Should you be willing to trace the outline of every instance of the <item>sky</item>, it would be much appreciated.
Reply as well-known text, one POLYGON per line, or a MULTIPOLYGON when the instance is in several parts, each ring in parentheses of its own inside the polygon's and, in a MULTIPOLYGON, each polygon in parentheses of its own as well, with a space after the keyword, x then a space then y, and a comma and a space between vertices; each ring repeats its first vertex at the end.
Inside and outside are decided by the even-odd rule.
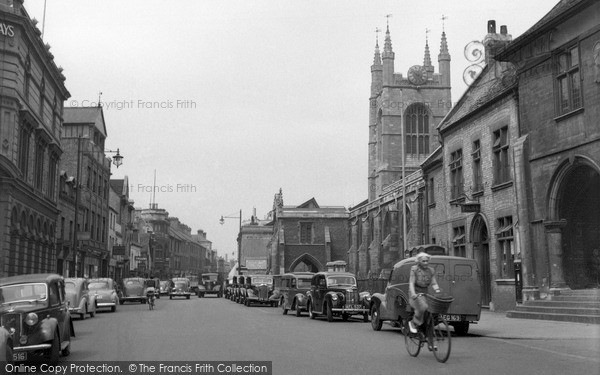
MULTIPOLYGON (((446 32, 451 58, 452 101, 457 102, 467 87, 461 76, 470 64, 464 53, 466 46, 485 37, 487 20, 496 20, 498 30, 504 24, 515 39, 543 17, 559 0, 451 1, 317 0, 181 0, 175 1, 153 0, 25 0, 25 7, 31 17, 37 19, 57 65, 62 67, 71 97, 64 103, 66 107, 94 106, 102 102, 108 135, 105 146, 125 156, 121 168, 112 168, 112 178, 129 177, 130 196, 138 208, 147 208, 154 197, 156 203, 193 230, 203 229, 220 256, 236 256, 239 210, 247 221, 255 208, 258 218, 264 218, 272 208, 274 195, 282 188, 284 205, 299 205, 314 197, 321 206, 354 206, 367 198, 367 154, 370 83, 377 27, 385 31, 388 20, 397 71, 405 76, 409 66, 422 65, 426 36, 436 70, 442 30, 446 32), (222 226, 219 222, 221 216, 229 217, 222 226)), ((380 47, 385 35, 379 33, 380 47)))

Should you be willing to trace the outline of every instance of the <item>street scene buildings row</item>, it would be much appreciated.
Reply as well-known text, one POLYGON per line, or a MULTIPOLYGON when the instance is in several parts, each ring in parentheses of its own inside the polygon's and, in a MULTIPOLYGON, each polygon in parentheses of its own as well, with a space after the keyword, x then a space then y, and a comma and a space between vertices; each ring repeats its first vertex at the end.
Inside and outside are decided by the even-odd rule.
POLYGON ((55 62, 49 44, 43 42, 41 31, 27 13, 21 1, 1 0, 0 5, 1 23, 0 120, 0 277, 30 273, 55 272, 65 276, 108 277, 119 279, 126 276, 155 274, 165 278, 174 275, 195 274, 217 270, 218 259, 210 241, 202 230, 193 235, 190 228, 155 205, 147 209, 136 209, 129 197, 129 179, 111 180, 111 162, 118 167, 123 159, 118 150, 111 158, 106 155, 115 151, 105 149, 107 131, 102 107, 64 108, 62 103, 71 96, 65 86, 65 76, 55 62))
POLYGON ((473 71, 465 71, 465 80, 470 86, 456 104, 450 106, 450 59, 447 36, 442 34, 438 58, 439 74, 432 67, 429 44, 426 40, 423 64, 409 68, 407 76, 394 72, 394 55, 388 26, 382 53, 376 40, 369 107, 368 199, 347 210, 346 235, 340 236, 334 218, 344 217, 344 209, 320 208, 314 199, 299 206, 283 206, 281 190, 276 196, 264 238, 271 237, 264 256, 267 266, 263 271, 275 274, 303 270, 324 270, 327 261, 344 260, 359 279, 385 279, 394 263, 414 253, 413 249, 425 244, 441 244, 449 254, 478 260, 483 291, 481 305, 493 310, 508 311, 518 302, 549 298, 566 289, 598 288, 600 276, 600 52, 600 4, 590 0, 569 1, 563 0, 519 38, 513 40, 506 27, 489 20, 482 41, 469 46, 481 59, 473 71))
MULTIPOLYGON (((546 298, 565 289, 580 289, 598 286, 600 271, 600 29, 600 4, 592 0, 561 0, 550 12, 514 41, 506 26, 497 27, 494 20, 486 23, 483 41, 465 46, 481 59, 461 75, 470 88, 455 104, 451 100, 451 76, 451 60, 446 32, 441 34, 436 73, 427 38, 423 60, 404 73, 396 73, 392 34, 387 26, 382 52, 376 39, 369 97, 367 200, 351 208, 322 206, 313 198, 299 205, 283 205, 283 191, 275 194, 272 210, 261 220, 253 213, 249 221, 240 222, 238 237, 238 271, 278 274, 293 271, 323 271, 329 261, 344 260, 359 279, 384 279, 394 263, 410 255, 417 246, 432 243, 445 247, 449 255, 464 256, 478 260, 483 291, 481 304, 494 310, 511 310, 517 302, 546 298)), ((107 134, 101 108, 64 108, 62 103, 69 97, 62 74, 39 31, 18 1, 0 1, 4 34, 0 35, 3 61, 0 118, 0 265, 3 274, 55 271, 67 275, 123 275, 134 272, 183 273, 220 267, 204 231, 191 234, 191 229, 154 204, 148 209, 136 209, 129 198, 128 180, 110 180, 110 162, 103 147, 107 134)))

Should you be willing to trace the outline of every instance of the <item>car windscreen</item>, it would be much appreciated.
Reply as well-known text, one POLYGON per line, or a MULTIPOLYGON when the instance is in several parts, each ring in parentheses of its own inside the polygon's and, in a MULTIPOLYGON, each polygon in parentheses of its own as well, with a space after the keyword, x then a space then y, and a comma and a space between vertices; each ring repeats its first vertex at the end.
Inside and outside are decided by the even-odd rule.
POLYGON ((263 284, 271 284, 273 283, 273 279, 270 277, 252 277, 252 284, 258 285, 263 284))
POLYGON ((311 279, 297 279, 297 288, 310 288, 311 284, 311 279))
POLYGON ((8 303, 22 301, 46 301, 48 293, 46 284, 42 283, 30 283, 28 284, 9 285, 0 287, 0 303, 8 303))
POLYGON ((348 276, 335 276, 331 277, 328 277, 327 280, 328 285, 341 285, 348 286, 346 285, 352 286, 356 286, 356 281, 354 277, 348 276))
POLYGON ((132 287, 141 286, 141 285, 140 281, 136 280, 127 280, 125 284, 126 287, 132 287))
POLYGON ((174 284, 176 289, 177 288, 183 288, 187 287, 187 283, 185 282, 176 282, 174 284))
POLYGON ((108 282, 91 282, 88 286, 89 289, 94 290, 106 289, 110 289, 109 284, 108 282))

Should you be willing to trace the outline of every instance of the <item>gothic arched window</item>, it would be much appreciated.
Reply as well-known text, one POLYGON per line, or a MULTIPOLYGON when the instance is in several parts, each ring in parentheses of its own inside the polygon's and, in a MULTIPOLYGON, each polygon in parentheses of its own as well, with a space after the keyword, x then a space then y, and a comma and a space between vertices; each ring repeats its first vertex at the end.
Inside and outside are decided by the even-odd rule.
POLYGON ((429 113, 426 107, 421 104, 414 104, 406 111, 405 120, 406 118, 405 131, 406 154, 423 155, 429 155, 429 113))

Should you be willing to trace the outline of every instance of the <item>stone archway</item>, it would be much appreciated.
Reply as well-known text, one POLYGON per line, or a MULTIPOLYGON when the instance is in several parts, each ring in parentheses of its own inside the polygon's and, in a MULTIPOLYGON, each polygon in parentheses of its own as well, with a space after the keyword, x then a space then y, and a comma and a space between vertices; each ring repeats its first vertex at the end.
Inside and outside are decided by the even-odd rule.
POLYGON ((315 273, 321 271, 322 267, 319 261, 314 257, 309 254, 304 254, 293 261, 290 265, 288 272, 313 272, 315 273))
POLYGON ((481 306, 489 306, 492 299, 490 260, 489 247, 489 234, 487 225, 482 215, 478 214, 473 220, 471 226, 471 241, 473 244, 473 258, 477 261, 481 277, 482 286, 481 291, 481 306))
POLYGON ((588 160, 581 157, 575 157, 563 163, 559 168, 554 178, 549 197, 549 213, 553 219, 562 224, 553 230, 556 244, 559 248, 556 253, 562 259, 562 275, 553 275, 557 279, 562 279, 567 286, 572 289, 580 289, 598 286, 598 281, 600 274, 597 264, 593 260, 595 249, 600 249, 600 189, 600 173, 598 167, 588 160))

